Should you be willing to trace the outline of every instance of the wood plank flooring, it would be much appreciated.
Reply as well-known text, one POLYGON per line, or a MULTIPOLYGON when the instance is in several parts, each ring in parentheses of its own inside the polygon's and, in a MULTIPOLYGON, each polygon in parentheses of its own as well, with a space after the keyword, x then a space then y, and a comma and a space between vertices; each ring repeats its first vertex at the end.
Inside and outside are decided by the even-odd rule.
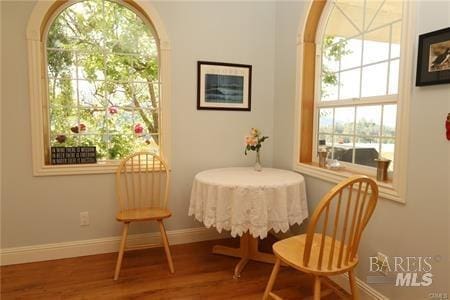
MULTIPOLYGON (((250 261, 239 280, 232 279, 233 269, 238 260, 234 258, 212 254, 211 249, 214 244, 237 245, 237 238, 171 246, 176 273, 170 275, 163 248, 156 248, 126 252, 119 281, 112 280, 117 253, 105 254, 1 267, 1 299, 164 299, 261 299, 273 265, 250 261)), ((311 277, 289 268, 282 268, 275 284, 275 291, 286 299, 300 299, 311 297, 313 285, 311 277)), ((343 292, 339 289, 322 298, 330 300, 339 299, 343 292)), ((271 248, 267 243, 262 248, 271 248)))

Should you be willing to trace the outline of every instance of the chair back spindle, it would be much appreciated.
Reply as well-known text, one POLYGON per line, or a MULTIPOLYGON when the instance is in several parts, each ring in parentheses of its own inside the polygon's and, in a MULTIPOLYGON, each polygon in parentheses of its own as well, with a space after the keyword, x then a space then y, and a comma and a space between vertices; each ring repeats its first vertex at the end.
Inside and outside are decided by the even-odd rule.
POLYGON ((318 270, 333 270, 348 266, 355 260, 363 230, 366 226, 375 208, 378 197, 378 187, 375 181, 365 176, 353 176, 336 186, 323 197, 313 214, 308 226, 303 257, 303 264, 318 270), (318 253, 312 261, 311 251, 318 253))
POLYGON ((119 204, 121 210, 144 208, 160 208, 164 209, 167 207, 170 179, 169 170, 165 162, 159 156, 146 152, 138 152, 123 159, 116 172, 116 192, 119 204))

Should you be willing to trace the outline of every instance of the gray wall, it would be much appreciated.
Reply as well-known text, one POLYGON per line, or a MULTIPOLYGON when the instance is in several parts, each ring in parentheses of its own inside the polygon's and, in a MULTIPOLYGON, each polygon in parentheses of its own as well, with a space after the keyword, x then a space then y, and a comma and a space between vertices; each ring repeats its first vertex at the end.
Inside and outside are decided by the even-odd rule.
MULTIPOLYGON (((428 288, 394 288, 389 285, 374 285, 373 287, 392 299, 427 299, 429 292, 449 292, 449 278, 450 203, 450 144, 445 138, 444 122, 447 114, 450 110, 450 85, 442 85, 417 88, 413 87, 409 100, 411 104, 407 201, 406 205, 398 204, 387 200, 381 199, 364 235, 360 249, 360 262, 357 272, 358 278, 365 280, 367 275, 378 275, 368 273, 369 263, 368 257, 379 251, 390 256, 441 256, 440 262, 433 261, 433 284, 428 288)), ((294 126, 294 113, 296 73, 296 47, 295 43, 299 28, 303 23, 306 7, 304 2, 278 2, 277 6, 276 19, 276 54, 274 135, 276 139, 274 161, 274 166, 289 168, 293 163, 292 159, 294 126)), ((417 34, 428 32, 449 26, 450 22, 450 3, 446 1, 424 1, 410 3, 417 6, 417 34)), ((322 196, 329 190, 332 185, 316 178, 306 177, 310 209, 314 208, 322 196)), ((418 48, 415 41, 410 47, 418 48)), ((415 56, 411 64, 417 64, 415 56)))
MULTIPOLYGON (((172 136, 172 187, 170 205, 174 215, 167 223, 168 230, 202 226, 187 215, 192 178, 198 171, 210 168, 238 165, 253 165, 255 155, 243 156, 243 139, 251 127, 258 127, 266 134, 273 138, 273 113, 275 4, 271 2, 242 3, 236 2, 200 2, 194 3, 169 1, 154 3, 168 32, 172 47, 172 114, 171 118, 172 136), (253 64, 253 82, 258 82, 252 88, 252 112, 196 111, 196 64, 197 60, 206 60, 253 64)), ((2 159, 3 188, 2 193, 2 248, 114 236, 119 234, 120 227, 115 220, 116 202, 114 194, 113 174, 100 175, 33 177, 32 173, 28 87, 27 53, 25 35, 27 22, 34 5, 34 1, 1 1, 2 11, 1 19, 2 25, 1 39, 2 45, 2 159), (79 227, 79 214, 89 210, 91 225, 87 227, 79 227)), ((263 163, 267 166, 272 165, 273 141, 269 139, 264 146, 262 154, 263 163)), ((142 226, 134 231, 144 231, 142 226)))

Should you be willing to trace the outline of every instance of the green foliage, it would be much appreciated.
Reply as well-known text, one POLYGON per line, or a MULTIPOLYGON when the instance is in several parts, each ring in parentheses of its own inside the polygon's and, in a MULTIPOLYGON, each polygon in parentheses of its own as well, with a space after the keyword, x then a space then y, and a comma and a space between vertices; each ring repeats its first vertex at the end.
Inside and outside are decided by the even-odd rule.
POLYGON ((101 0, 86 0, 72 5, 59 14, 51 25, 47 39, 47 48, 49 109, 50 145, 83 146, 97 146, 98 159, 119 159, 135 151, 152 148, 157 149, 159 144, 159 113, 158 54, 156 42, 148 25, 130 9, 113 1, 101 0), (87 127, 84 131, 75 132, 70 129, 81 124, 87 127), (139 124, 144 127, 143 133, 135 133, 134 128, 139 124), (62 144, 54 138, 59 135, 65 135, 66 139, 62 144))
MULTIPOLYGON (((324 57, 331 61, 339 62, 342 57, 346 55, 351 54, 351 50, 346 49, 347 41, 339 39, 339 38, 331 36, 325 36, 323 43, 322 49, 324 57)), ((322 88, 321 93, 322 97, 328 96, 326 92, 323 88, 323 85, 334 86, 338 85, 338 80, 336 75, 334 72, 330 71, 328 67, 324 64, 322 64, 322 88)))

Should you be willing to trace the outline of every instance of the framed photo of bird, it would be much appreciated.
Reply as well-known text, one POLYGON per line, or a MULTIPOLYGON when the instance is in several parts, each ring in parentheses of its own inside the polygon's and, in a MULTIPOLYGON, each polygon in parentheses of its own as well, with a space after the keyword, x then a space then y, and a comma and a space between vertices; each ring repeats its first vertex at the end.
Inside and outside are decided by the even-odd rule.
POLYGON ((450 83, 450 27, 448 27, 443 29, 423 34, 419 36, 418 62, 416 80, 416 86, 422 86, 440 84, 450 83))

